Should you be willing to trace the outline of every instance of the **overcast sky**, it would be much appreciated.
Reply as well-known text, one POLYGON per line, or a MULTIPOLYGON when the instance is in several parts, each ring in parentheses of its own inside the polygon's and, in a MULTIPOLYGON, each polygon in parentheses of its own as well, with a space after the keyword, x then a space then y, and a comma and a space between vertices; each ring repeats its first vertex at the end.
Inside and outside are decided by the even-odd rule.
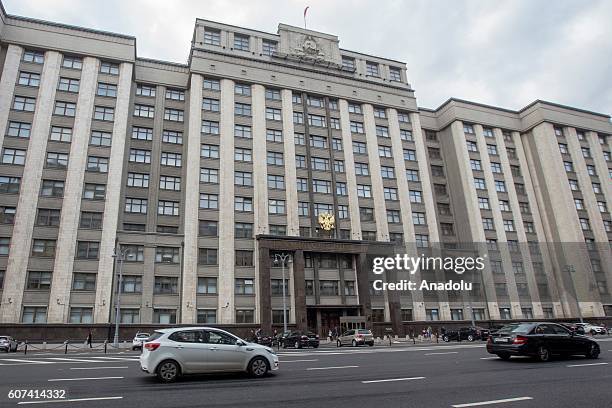
POLYGON ((419 107, 437 107, 451 96, 518 110, 537 98, 609 114, 612 113, 612 0, 511 0, 505 1, 359 0, 346 1, 326 0, 107 0, 2 0, 8 13, 127 34, 137 36, 137 56, 180 62, 186 62, 196 17, 275 33, 279 22, 301 26, 304 7, 309 4, 308 28, 337 35, 343 48, 406 62, 409 81, 415 90, 419 107))

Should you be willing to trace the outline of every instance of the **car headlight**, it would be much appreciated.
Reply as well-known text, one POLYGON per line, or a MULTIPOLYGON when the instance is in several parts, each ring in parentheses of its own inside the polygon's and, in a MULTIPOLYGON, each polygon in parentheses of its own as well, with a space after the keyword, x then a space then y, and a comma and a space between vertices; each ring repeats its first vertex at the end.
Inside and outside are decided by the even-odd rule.
POLYGON ((276 355, 276 353, 273 349, 269 347, 265 347, 265 350, 271 354, 274 355, 276 355))

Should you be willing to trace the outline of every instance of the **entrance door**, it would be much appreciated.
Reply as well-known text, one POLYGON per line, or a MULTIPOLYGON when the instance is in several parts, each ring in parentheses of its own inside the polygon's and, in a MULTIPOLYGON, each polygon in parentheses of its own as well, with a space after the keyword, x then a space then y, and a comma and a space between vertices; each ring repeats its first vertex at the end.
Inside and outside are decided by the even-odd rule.
POLYGON ((333 332, 336 327, 339 331, 340 325, 340 319, 341 313, 337 310, 321 310, 321 328, 323 337, 327 338, 330 330, 333 332))

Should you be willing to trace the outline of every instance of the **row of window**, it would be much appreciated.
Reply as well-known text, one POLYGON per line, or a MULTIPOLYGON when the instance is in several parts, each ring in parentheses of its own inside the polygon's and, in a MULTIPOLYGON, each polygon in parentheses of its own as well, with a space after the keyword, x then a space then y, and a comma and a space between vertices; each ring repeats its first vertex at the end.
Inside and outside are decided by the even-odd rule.
MULTIPOLYGON (((44 63, 44 53, 40 51, 30 50, 25 50, 22 56, 22 61, 27 63, 42 64, 44 63)), ((82 69, 83 62, 81 57, 64 55, 61 67, 78 70, 82 69)), ((99 72, 103 74, 112 75, 119 75, 119 64, 106 61, 102 61, 100 65, 99 72)))

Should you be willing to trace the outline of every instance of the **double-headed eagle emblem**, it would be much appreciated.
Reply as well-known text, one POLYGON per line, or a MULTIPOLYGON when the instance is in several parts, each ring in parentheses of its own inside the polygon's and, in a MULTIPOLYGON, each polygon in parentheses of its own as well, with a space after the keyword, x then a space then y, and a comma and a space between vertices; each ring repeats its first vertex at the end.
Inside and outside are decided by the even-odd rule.
POLYGON ((329 213, 320 213, 318 216, 318 222, 322 229, 326 231, 329 231, 335 228, 335 218, 333 214, 329 213))

